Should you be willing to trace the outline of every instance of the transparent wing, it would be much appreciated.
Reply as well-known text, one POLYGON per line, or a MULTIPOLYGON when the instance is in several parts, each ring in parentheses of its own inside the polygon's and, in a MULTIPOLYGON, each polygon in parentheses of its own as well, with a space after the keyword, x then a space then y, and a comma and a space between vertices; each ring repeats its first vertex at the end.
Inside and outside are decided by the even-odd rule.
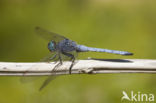
MULTIPOLYGON (((39 91, 40 89, 40 91, 44 88, 53 80, 60 75, 55 75, 55 74, 57 70, 60 65, 59 63, 55 65, 57 66, 54 68, 52 68, 51 75, 49 76, 48 77, 43 83, 40 88, 39 91)), ((52 60, 53 58, 54 61, 58 61, 59 59, 57 55, 55 59, 54 56, 58 54, 56 52, 55 54, 51 55, 53 54, 50 54, 41 60, 41 62, 48 62, 52 60)), ((25 76, 21 78, 21 82, 25 82, 23 83, 28 82, 38 79, 37 78, 39 77, 27 77, 25 76)), ((71 60, 71 58, 65 55, 61 54, 60 53, 61 58, 63 61, 67 60, 71 60)), ((75 56, 73 57, 77 57, 77 52, 75 51, 71 52, 69 53, 75 56)), ((31 67, 30 69, 34 67, 35 66, 31 67)))
POLYGON ((65 39, 68 39, 63 36, 56 33, 50 32, 39 27, 36 27, 35 30, 38 35, 45 39, 49 41, 52 40, 56 42, 58 42, 65 39))
POLYGON ((42 77, 40 76, 33 76, 35 77, 31 76, 24 76, 20 78, 20 82, 23 83, 29 83, 39 79, 39 77, 42 77))
POLYGON ((44 81, 39 90, 40 91, 44 88, 53 80, 57 77, 59 76, 57 75, 58 76, 54 75, 49 76, 45 81, 44 81))
MULTIPOLYGON (((32 77, 34 76, 26 76, 27 72, 33 68, 37 67, 36 66, 35 63, 32 67, 28 68, 28 69, 24 74, 24 76, 20 78, 20 82, 25 83, 31 82, 38 79, 40 76, 35 77, 37 76, 32 77)), ((40 62, 49 62, 53 60, 53 61, 57 61, 57 53, 52 54, 53 53, 48 54, 47 56, 40 60, 40 62)))
MULTIPOLYGON (((59 65, 51 71, 52 75, 51 73, 51 76, 50 76, 44 81, 39 90, 40 90, 40 91, 44 88, 53 80, 57 77, 61 75, 55 75, 56 72, 54 71, 57 71, 58 66, 61 66, 59 65)), ((69 57, 65 55, 61 54, 60 53, 61 58, 63 61, 66 60, 71 60, 69 61, 73 60, 69 57)), ((75 51, 69 53, 73 55, 74 55, 75 59, 77 56, 77 52, 75 51)), ((72 65, 76 64, 72 62, 72 64, 70 65, 72 65)))
MULTIPOLYGON (((62 65, 60 62, 60 60, 59 63, 52 69, 50 77, 49 75, 48 78, 44 81, 39 90, 40 91, 44 88, 53 80, 57 77, 59 76, 54 74, 56 74, 55 70, 56 72, 57 70, 57 68, 61 65, 62 65)), ((59 58, 58 59, 58 60, 61 59, 62 61, 62 57, 60 53, 57 55, 61 57, 59 58)))

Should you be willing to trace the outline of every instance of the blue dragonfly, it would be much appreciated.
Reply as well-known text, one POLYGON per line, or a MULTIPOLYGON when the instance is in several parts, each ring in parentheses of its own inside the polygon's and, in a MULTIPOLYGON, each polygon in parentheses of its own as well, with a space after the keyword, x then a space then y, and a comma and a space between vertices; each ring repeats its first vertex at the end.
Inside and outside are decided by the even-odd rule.
MULTIPOLYGON (((73 73, 71 71, 78 53, 83 52, 103 52, 115 54, 124 55, 132 55, 134 54, 126 51, 121 51, 105 49, 90 47, 84 45, 80 45, 76 43, 76 42, 69 39, 63 36, 53 32, 50 32, 46 30, 39 27, 35 27, 37 28, 35 29, 38 35, 45 39, 49 41, 48 46, 48 48, 52 55, 49 56, 43 59, 43 61, 47 61, 46 62, 54 60, 60 62, 52 69, 54 70, 59 66, 63 64, 63 60, 64 60, 63 56, 67 57, 71 62, 71 64, 69 68, 69 74, 73 73)), ((53 79, 54 79, 55 76, 54 75, 52 79, 51 77, 44 82, 40 89, 41 90, 46 85, 53 79)))

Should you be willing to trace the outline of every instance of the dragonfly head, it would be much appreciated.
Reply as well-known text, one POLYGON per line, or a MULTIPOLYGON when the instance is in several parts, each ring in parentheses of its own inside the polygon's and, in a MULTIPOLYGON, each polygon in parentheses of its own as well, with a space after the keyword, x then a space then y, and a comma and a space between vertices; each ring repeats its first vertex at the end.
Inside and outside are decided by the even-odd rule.
POLYGON ((52 52, 56 50, 56 43, 54 41, 50 41, 48 44, 48 48, 50 52, 52 52))

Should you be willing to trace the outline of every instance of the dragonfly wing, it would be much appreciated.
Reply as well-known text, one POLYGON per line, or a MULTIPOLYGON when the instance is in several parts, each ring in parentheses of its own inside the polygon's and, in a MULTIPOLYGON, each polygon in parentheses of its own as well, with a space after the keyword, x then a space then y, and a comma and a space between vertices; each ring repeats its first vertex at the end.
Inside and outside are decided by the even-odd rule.
POLYGON ((39 90, 40 91, 44 88, 53 80, 57 77, 59 76, 52 75, 50 76, 44 81, 39 90))
MULTIPOLYGON (((51 74, 48 78, 44 81, 39 90, 40 90, 40 91, 44 88, 53 80, 60 75, 56 75, 56 72, 58 68, 61 64, 59 60, 59 63, 52 69, 51 74)), ((59 53, 60 59, 64 61, 65 60, 70 59, 66 57, 62 54, 60 53, 59 53)))
POLYGON ((44 87, 45 87, 53 80, 57 77, 60 76, 55 74, 57 70, 58 66, 62 65, 59 63, 57 64, 56 65, 53 69, 52 68, 51 75, 44 81, 39 90, 41 91, 44 87))
MULTIPOLYGON (((40 91, 44 88, 53 80, 57 77, 61 75, 56 75, 56 72, 58 68, 58 66, 62 65, 58 63, 55 67, 56 68, 53 68, 52 72, 51 70, 51 75, 44 81, 39 90, 40 90, 40 91)), ((61 61, 62 59, 63 61, 66 60, 72 60, 72 58, 66 55, 60 54, 61 61)), ((76 51, 73 51, 69 53, 72 54, 76 59, 77 55, 77 52, 76 51)))
POLYGON ((39 90, 41 91, 44 87, 45 87, 53 80, 60 75, 56 75, 56 73, 58 66, 62 65, 59 63, 57 64, 56 65, 53 69, 52 68, 51 75, 44 81, 39 90))
MULTIPOLYGON (((20 78, 20 82, 22 83, 26 83, 31 82, 38 79, 38 77, 39 77, 41 76, 34 77, 30 76, 26 76, 26 75, 30 69, 31 70, 33 67, 34 69, 37 65, 38 64, 34 64, 34 65, 27 69, 27 70, 24 74, 24 76, 20 78)), ((54 62, 57 57, 57 54, 55 53, 53 54, 51 53, 47 55, 47 56, 40 60, 40 62, 49 62, 53 60, 54 60, 54 62), (56 56, 56 57, 55 57, 55 56, 56 56)))
POLYGON ((43 38, 49 41, 54 40, 52 41, 58 42, 62 40, 67 39, 67 38, 63 36, 53 32, 50 32, 39 27, 36 27, 35 30, 38 35, 43 38))
POLYGON ((35 77, 37 76, 34 77, 28 76, 24 76, 20 78, 20 82, 23 83, 29 83, 39 79, 39 76, 35 77))

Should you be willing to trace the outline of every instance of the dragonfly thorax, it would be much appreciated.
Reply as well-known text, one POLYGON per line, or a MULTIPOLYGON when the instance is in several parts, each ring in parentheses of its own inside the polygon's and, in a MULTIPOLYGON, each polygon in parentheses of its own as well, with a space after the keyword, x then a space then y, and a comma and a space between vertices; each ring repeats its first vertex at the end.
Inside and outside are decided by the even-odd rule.
POLYGON ((54 41, 50 41, 48 44, 48 48, 50 52, 52 52, 56 50, 56 43, 54 41))

